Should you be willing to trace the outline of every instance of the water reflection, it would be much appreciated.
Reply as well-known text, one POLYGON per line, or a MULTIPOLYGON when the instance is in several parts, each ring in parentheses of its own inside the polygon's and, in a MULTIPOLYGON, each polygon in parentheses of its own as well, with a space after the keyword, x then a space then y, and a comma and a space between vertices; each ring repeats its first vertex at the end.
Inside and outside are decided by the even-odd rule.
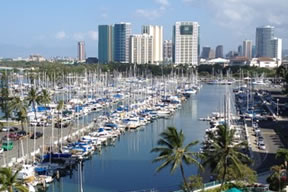
MULTIPOLYGON (((127 132, 120 137, 120 139, 115 141, 115 146, 103 147, 101 153, 93 155, 92 159, 84 162, 83 172, 84 182, 84 192, 106 192, 127 191, 156 188, 160 191, 169 191, 178 188, 181 178, 180 172, 176 172, 172 177, 168 169, 164 169, 162 172, 155 174, 155 169, 159 164, 152 164, 152 160, 157 154, 150 153, 150 150, 157 145, 157 141, 161 132, 168 126, 174 126, 178 129, 182 129, 185 135, 186 142, 197 140, 202 141, 207 126, 207 122, 202 122, 198 121, 198 117, 205 117, 211 113, 220 109, 223 102, 223 96, 225 92, 225 86, 204 86, 201 90, 199 94, 191 97, 174 116, 169 119, 159 119, 148 125, 144 128, 140 130, 127 132)), ((77 191, 79 180, 78 171, 74 169, 72 177, 63 177, 60 182, 56 182, 50 187, 48 191, 53 191, 57 192, 62 191, 77 191)), ((191 175, 197 171, 194 167, 188 167, 186 174, 187 176, 191 175)), ((88 117, 88 120, 95 117, 95 113, 88 117)), ((193 149, 198 150, 199 146, 193 149)))

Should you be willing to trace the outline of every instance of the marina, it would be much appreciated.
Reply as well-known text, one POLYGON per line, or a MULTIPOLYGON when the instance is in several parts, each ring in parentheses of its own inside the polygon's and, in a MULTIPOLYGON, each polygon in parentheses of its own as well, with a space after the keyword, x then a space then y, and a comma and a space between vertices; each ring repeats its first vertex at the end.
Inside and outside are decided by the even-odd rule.
MULTIPOLYGON (((204 135, 206 123, 197 121, 198 119, 220 109, 223 104, 221 101, 227 87, 223 86, 207 85, 203 86, 205 90, 202 94, 202 85, 197 83, 197 77, 188 77, 191 83, 187 82, 187 78, 167 81, 163 79, 155 80, 128 79, 119 81, 115 84, 105 85, 108 80, 105 75, 98 85, 97 90, 90 86, 95 78, 86 76, 86 83, 80 78, 75 79, 74 84, 82 85, 76 93, 74 87, 66 89, 59 87, 53 87, 54 94, 53 99, 56 103, 64 99, 64 107, 60 110, 56 104, 48 104, 36 107, 36 112, 30 107, 28 132, 29 136, 18 138, 6 137, 7 142, 14 142, 14 149, 3 152, 1 160, 3 165, 14 166, 24 162, 26 167, 21 168, 25 177, 21 177, 29 185, 42 188, 51 185, 48 189, 54 191, 56 186, 60 185, 71 187, 68 183, 72 180, 73 185, 79 186, 80 181, 85 184, 80 186, 88 187, 87 183, 91 177, 99 181, 99 191, 125 191, 149 188, 166 191, 169 187, 174 190, 178 189, 178 181, 173 177, 167 177, 168 173, 155 174, 155 167, 152 163, 153 155, 149 152, 157 143, 158 135, 170 125, 184 130, 186 138, 201 141, 204 135), (113 170, 106 170, 106 167, 113 167, 117 173, 126 173, 125 180, 132 180, 136 182, 128 188, 128 184, 124 182, 109 189, 109 185, 101 186, 106 182, 102 178, 107 178, 106 172, 113 176, 113 170), (200 106, 207 100, 213 102, 214 109, 209 106, 200 106), (139 179, 135 179, 135 171, 141 166, 139 179), (218 99, 210 99, 213 90, 217 92, 218 99), (95 169, 96 175, 90 176, 84 176, 93 172, 87 170, 95 169), (141 182, 142 178, 150 178, 150 182, 141 182), (171 178, 171 187, 164 184, 171 178), (130 179, 127 170, 131 170, 130 179), (127 169, 120 171, 118 167, 127 169), (38 133, 39 137, 33 138, 38 133), (83 165, 79 168, 79 162, 83 165), (97 99, 94 95, 99 95, 97 99), (142 170, 143 166, 147 168, 142 170)), ((33 85, 18 83, 21 97, 27 94, 26 90, 33 89, 33 85)), ((38 86, 44 81, 33 81, 38 86)), ((45 83, 42 91, 50 84, 45 83)), ((198 171, 192 169, 189 175, 198 171)), ((194 150, 200 150, 199 146, 194 150)), ((17 89, 12 88, 12 92, 17 89)))

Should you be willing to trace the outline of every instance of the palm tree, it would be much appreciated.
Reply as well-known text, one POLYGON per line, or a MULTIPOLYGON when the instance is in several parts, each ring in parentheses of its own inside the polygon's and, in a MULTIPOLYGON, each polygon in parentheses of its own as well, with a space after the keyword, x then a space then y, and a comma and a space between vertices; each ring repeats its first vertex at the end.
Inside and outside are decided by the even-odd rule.
POLYGON ((17 120, 21 122, 21 126, 23 132, 24 129, 24 124, 27 119, 27 105, 25 101, 24 101, 19 97, 14 97, 11 101, 9 107, 11 111, 15 111, 17 115, 17 120))
POLYGON ((15 190, 22 192, 28 192, 28 190, 27 188, 23 183, 16 181, 17 175, 20 170, 18 170, 14 173, 13 173, 11 168, 4 167, 6 168, 0 168, 0 185, 1 183, 0 191, 5 191, 12 192, 15 190))
POLYGON ((0 106, 1 110, 4 114, 4 118, 6 119, 7 123, 10 116, 11 112, 9 108, 9 102, 11 101, 11 97, 9 95, 9 73, 6 71, 5 71, 1 73, 1 77, 0 86, 1 90, 0 91, 0 106))
POLYGON ((190 149, 193 146, 197 145, 199 141, 194 141, 185 146, 184 145, 184 135, 182 131, 178 132, 177 132, 176 128, 172 127, 167 127, 169 128, 160 134, 161 138, 158 142, 159 146, 152 149, 151 152, 155 152, 160 153, 159 156, 154 159, 153 162, 157 162, 162 161, 164 162, 155 170, 158 172, 164 168, 170 165, 171 165, 170 172, 172 175, 179 166, 184 183, 186 187, 189 191, 189 187, 186 180, 184 172, 183 163, 183 162, 188 165, 193 164, 200 168, 201 169, 203 168, 201 164, 199 163, 197 159, 200 158, 200 154, 196 152, 191 152, 190 149))
POLYGON ((51 100, 51 96, 47 90, 45 89, 43 89, 39 97, 39 101, 42 105, 43 103, 45 107, 46 108, 49 103, 50 105, 51 100))
POLYGON ((35 116, 35 120, 37 121, 37 117, 36 104, 40 105, 38 104, 40 104, 40 100, 41 98, 39 94, 36 89, 32 87, 28 93, 28 95, 26 99, 27 99, 29 107, 32 103, 32 105, 34 112, 35 116))
POLYGON ((225 125, 220 125, 222 126, 218 126, 218 130, 217 130, 216 134, 210 134, 208 137, 211 142, 207 144, 203 151, 204 156, 203 161, 203 166, 210 165, 211 171, 217 174, 221 181, 221 190, 223 185, 226 180, 228 172, 228 168, 230 171, 231 169, 236 173, 241 176, 244 174, 242 170, 243 165, 251 163, 251 159, 245 154, 241 150, 247 146, 247 142, 242 142, 235 144, 235 129, 229 129, 229 127, 225 125))
POLYGON ((277 150, 276 157, 278 159, 280 159, 284 162, 285 166, 286 167, 287 167, 288 157, 288 149, 282 148, 281 148, 277 150))
POLYGON ((275 165, 270 168, 271 174, 267 179, 267 181, 269 184, 269 189, 273 190, 274 191, 282 191, 285 187, 287 184, 287 176, 286 169, 284 169, 284 167, 277 165, 275 165))

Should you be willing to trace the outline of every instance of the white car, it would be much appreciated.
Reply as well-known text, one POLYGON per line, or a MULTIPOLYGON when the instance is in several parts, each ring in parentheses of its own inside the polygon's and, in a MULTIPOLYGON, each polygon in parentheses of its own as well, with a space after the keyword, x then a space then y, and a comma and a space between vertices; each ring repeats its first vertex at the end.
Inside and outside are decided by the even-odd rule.
POLYGON ((259 143, 258 145, 259 149, 264 150, 266 149, 265 144, 263 143, 259 143))

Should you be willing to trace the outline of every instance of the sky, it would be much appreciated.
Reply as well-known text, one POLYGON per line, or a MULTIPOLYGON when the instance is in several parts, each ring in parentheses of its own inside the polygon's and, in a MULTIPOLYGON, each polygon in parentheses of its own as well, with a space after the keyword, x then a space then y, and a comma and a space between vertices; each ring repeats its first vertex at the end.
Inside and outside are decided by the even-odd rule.
POLYGON ((224 52, 237 49, 238 45, 242 44, 243 40, 248 39, 255 41, 255 35, 256 27, 267 25, 271 25, 275 27, 275 36, 283 39, 283 48, 288 49, 288 0, 1 0, 0 5, 0 58, 17 57, 27 57, 31 54, 39 54, 46 57, 61 56, 77 57, 77 42, 84 39, 86 46, 86 55, 90 57, 97 57, 98 53, 98 31, 97 29, 99 24, 112 24, 120 22, 132 22, 132 33, 140 33, 142 25, 149 24, 162 25, 164 29, 164 39, 172 39, 172 28, 176 21, 197 21, 200 25, 200 30, 201 46, 210 46, 214 48, 218 45, 224 45, 224 52))

